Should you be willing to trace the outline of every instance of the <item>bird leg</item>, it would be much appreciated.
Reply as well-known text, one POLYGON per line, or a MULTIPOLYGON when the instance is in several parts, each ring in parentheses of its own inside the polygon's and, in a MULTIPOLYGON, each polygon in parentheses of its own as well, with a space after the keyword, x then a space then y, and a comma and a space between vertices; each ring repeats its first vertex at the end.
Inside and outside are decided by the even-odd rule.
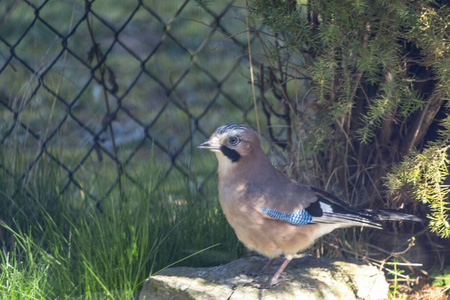
POLYGON ((280 282, 279 277, 280 275, 292 259, 293 257, 291 256, 287 256, 284 261, 272 278, 267 282, 268 286, 269 287, 279 282, 280 282))
MULTIPOLYGON (((278 278, 280 275, 292 259, 293 257, 291 256, 287 256, 284 261, 277 271, 276 272, 271 279, 266 282, 258 283, 253 283, 252 285, 258 288, 264 289, 276 284, 283 280, 278 278)), ((272 264, 275 259, 271 259, 264 267, 260 272, 262 272, 272 264)))
POLYGON ((262 269, 255 274, 257 276, 263 275, 270 274, 268 271, 269 268, 275 260, 277 258, 272 258, 272 260, 271 258, 262 269))

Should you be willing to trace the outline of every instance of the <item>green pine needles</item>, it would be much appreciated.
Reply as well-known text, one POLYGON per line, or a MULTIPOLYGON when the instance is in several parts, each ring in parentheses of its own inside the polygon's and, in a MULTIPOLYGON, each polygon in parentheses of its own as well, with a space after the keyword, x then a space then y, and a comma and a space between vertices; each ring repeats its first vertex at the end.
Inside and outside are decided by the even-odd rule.
POLYGON ((450 118, 446 118, 441 124, 445 129, 441 131, 441 139, 436 142, 430 142, 428 147, 421 152, 415 151, 411 151, 410 155, 406 156, 401 163, 394 166, 391 173, 386 176, 386 185, 389 191, 393 194, 406 187, 414 198, 428 204, 430 211, 427 217, 430 219, 429 226, 431 231, 439 233, 443 237, 450 237, 450 230, 449 217, 450 209, 448 197, 449 197, 450 188, 446 181, 449 174, 448 165, 450 161, 448 157, 448 151, 450 147, 449 141, 450 137, 450 118))
POLYGON ((380 206, 379 201, 384 201, 386 206, 397 208, 405 204, 411 204, 411 197, 429 205, 430 229, 445 237, 450 237, 447 177, 450 124, 447 100, 450 94, 450 9, 445 1, 405 0, 384 1, 290 0, 260 0, 252 2, 253 17, 257 18, 267 27, 258 34, 267 36, 266 47, 266 63, 271 74, 260 75, 258 84, 265 101, 263 108, 270 128, 275 124, 272 116, 281 119, 281 124, 288 123, 296 130, 293 138, 286 136, 288 148, 303 158, 295 162, 301 165, 294 168, 314 172, 319 186, 339 185, 354 204, 370 202, 370 205, 380 206), (287 113, 279 115, 267 113, 277 101, 289 108, 287 113), (285 97, 270 97, 271 89, 278 88, 274 82, 284 88, 285 97), (411 195, 402 198, 395 195, 411 195), (401 193, 406 188, 409 193, 401 193))

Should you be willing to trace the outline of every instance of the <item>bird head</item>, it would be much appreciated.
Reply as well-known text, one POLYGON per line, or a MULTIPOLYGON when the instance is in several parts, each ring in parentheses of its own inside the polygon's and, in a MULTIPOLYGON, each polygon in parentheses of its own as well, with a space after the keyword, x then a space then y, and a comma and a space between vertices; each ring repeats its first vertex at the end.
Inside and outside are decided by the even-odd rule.
POLYGON ((219 167, 222 165, 233 165, 237 164, 247 157, 251 157, 255 152, 260 150, 262 151, 258 134, 252 129, 244 125, 232 124, 228 124, 218 127, 208 140, 198 146, 201 149, 207 149, 215 153, 219 161, 219 167))

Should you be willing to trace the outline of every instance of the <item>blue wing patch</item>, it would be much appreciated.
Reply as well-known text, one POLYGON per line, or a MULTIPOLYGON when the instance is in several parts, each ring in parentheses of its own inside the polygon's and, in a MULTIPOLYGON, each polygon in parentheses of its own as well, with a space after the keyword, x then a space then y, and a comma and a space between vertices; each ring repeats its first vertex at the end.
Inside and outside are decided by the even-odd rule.
POLYGON ((277 219, 282 220, 295 225, 302 225, 306 224, 313 223, 312 216, 305 210, 298 211, 291 214, 287 214, 272 210, 269 209, 265 207, 260 208, 264 213, 270 217, 277 219))

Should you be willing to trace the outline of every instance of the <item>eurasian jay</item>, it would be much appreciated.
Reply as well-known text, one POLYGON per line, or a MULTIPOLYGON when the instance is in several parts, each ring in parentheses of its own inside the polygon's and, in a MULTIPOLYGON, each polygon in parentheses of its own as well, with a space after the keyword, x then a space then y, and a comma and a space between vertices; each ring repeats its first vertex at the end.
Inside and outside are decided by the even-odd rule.
POLYGON ((277 257, 284 255, 285 260, 270 280, 260 287, 268 287, 279 282, 279 276, 288 264, 297 253, 310 247, 316 239, 338 228, 353 226, 364 226, 381 229, 381 225, 373 221, 388 220, 422 221, 415 216, 391 211, 375 211, 359 209, 322 190, 299 183, 289 178, 273 167, 270 161, 261 148, 260 140, 256 132, 247 126, 234 124, 228 124, 219 127, 208 140, 197 147, 215 152, 218 160, 218 179, 219 200, 223 211, 229 223, 235 231, 238 238, 246 247, 271 259, 261 271, 265 271, 277 257))

